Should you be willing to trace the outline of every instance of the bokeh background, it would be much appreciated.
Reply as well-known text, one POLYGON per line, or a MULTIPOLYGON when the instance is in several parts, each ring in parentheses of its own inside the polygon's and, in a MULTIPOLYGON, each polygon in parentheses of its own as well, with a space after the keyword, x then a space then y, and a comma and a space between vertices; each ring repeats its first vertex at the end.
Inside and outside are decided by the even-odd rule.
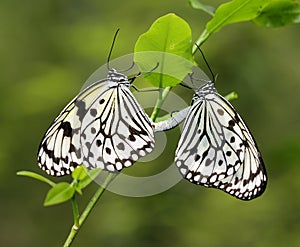
MULTIPOLYGON (((186 181, 182 181, 170 190, 158 195, 142 198, 130 198, 106 192, 79 233, 73 246, 175 246, 206 246, 210 247, 243 246, 300 246, 300 98, 300 61, 300 28, 296 25, 273 29, 260 28, 251 23, 229 25, 219 33, 215 34, 202 46, 211 65, 218 76, 217 86, 220 93, 227 94, 233 90, 239 93, 239 99, 234 101, 234 105, 250 127, 261 149, 269 177, 268 188, 261 198, 248 202, 240 201, 220 191, 193 185, 186 181)), ((1 0, 0 5, 0 132, 0 181, 1 203, 0 246, 62 246, 72 224, 71 203, 46 208, 42 205, 48 186, 28 178, 15 176, 18 170, 30 170, 43 174, 36 164, 36 152, 42 136, 50 123, 71 98, 77 94, 83 83, 90 74, 105 62, 113 34, 117 28, 122 28, 112 57, 131 53, 138 36, 147 30, 155 19, 170 12, 174 12, 186 20, 192 27, 194 40, 199 36, 210 16, 190 8, 186 0, 173 0, 157 1, 149 0, 105 1, 31 0, 25 1, 1 0)), ((157 169, 171 163, 179 134, 178 128, 168 133, 168 146, 161 157, 150 164, 157 169)), ((98 186, 93 183, 79 200, 81 210, 98 186)), ((179 88, 184 98, 189 102, 191 93, 179 88)), ((206 1, 216 6, 222 1, 206 1)), ((54 181, 63 181, 69 178, 61 178, 54 181)), ((143 163, 138 169, 147 166, 143 163)))

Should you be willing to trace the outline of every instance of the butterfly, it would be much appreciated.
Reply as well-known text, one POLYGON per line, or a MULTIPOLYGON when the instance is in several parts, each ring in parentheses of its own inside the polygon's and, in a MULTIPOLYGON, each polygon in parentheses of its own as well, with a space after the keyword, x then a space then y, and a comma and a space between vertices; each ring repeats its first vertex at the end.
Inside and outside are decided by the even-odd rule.
MULTIPOLYGON (((240 116, 229 102, 217 92, 215 85, 215 77, 202 51, 199 46, 195 44, 202 56, 213 78, 212 82, 204 80, 206 84, 196 89, 190 106, 178 112, 170 118, 164 121, 158 123, 154 123, 154 131, 156 132, 171 129, 178 125, 184 120, 183 129, 175 153, 175 163, 183 177, 194 184, 220 189, 241 200, 250 200, 259 196, 264 192, 267 182, 267 178, 266 171, 262 157, 257 145, 250 131, 240 116)), ((193 73, 188 75, 193 83, 193 73)), ((189 87, 182 84, 182 86, 189 87)))
POLYGON ((188 110, 182 133, 175 154, 175 163, 183 177, 194 184, 220 189, 239 199, 246 200, 254 199, 263 193, 266 187, 267 181, 267 177, 263 159, 255 141, 250 131, 240 116, 229 102, 217 92, 214 81, 211 81, 206 84, 195 91, 191 105, 188 110))
POLYGON ((109 69, 107 78, 96 82, 92 84, 80 93, 65 107, 54 121, 44 136, 40 144, 38 154, 38 163, 41 169, 45 170, 49 174, 55 176, 62 176, 70 173, 78 166, 83 164, 90 169, 98 167, 112 172, 120 171, 125 167, 129 167, 141 157, 149 153, 153 150, 155 142, 151 120, 134 97, 129 88, 132 84, 124 74, 118 72, 114 69, 109 69))

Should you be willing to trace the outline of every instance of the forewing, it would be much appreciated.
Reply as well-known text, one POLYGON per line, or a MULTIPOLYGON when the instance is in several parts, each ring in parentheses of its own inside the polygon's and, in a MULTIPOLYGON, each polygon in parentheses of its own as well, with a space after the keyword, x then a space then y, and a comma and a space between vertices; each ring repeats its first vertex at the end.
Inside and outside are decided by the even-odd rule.
POLYGON ((81 142, 83 147, 83 162, 87 167, 92 168, 98 167, 110 171, 119 171, 126 167, 130 166, 141 157, 151 152, 154 147, 154 135, 150 119, 136 100, 127 86, 122 86, 118 88, 109 90, 90 105, 87 114, 83 120, 81 130, 81 142))
POLYGON ((182 134, 176 152, 175 162, 179 169, 186 179, 196 184, 200 184, 205 186, 218 188, 240 199, 249 200, 258 196, 264 191, 266 184, 266 175, 264 166, 261 155, 253 138, 249 130, 241 118, 228 101, 216 93, 209 93, 202 99, 195 102, 191 108, 184 126, 182 134))
POLYGON ((82 152, 80 138, 81 122, 85 115, 87 109, 95 97, 107 90, 107 84, 105 79, 101 81, 97 82, 87 88, 72 100, 61 112, 51 125, 44 136, 40 144, 38 154, 38 163, 41 169, 45 170, 49 175, 58 176, 62 176, 71 173, 78 165, 82 164, 82 152))

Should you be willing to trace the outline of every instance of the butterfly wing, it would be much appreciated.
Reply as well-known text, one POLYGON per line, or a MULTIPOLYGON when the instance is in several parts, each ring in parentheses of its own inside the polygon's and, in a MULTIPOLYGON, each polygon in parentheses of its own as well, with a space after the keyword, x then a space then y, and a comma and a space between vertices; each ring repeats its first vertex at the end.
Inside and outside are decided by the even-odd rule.
POLYGON ((38 154, 38 163, 41 169, 45 170, 49 175, 58 176, 69 174, 78 166, 82 163, 82 150, 80 141, 81 129, 81 122, 85 115, 87 108, 98 94, 108 89, 108 86, 105 79, 97 82, 87 88, 72 100, 61 112, 51 125, 44 136, 40 144, 38 154))
POLYGON ((111 171, 119 171, 126 167, 130 166, 141 157, 151 152, 154 147, 154 136, 151 121, 147 115, 126 86, 122 86, 115 89, 109 90, 104 94, 92 103, 88 109, 88 113, 82 121, 82 129, 81 142, 83 149, 83 154, 84 158, 83 163, 90 168, 99 167, 111 171))
POLYGON ((259 196, 265 190, 267 179, 263 161, 254 139, 246 125, 230 103, 216 92, 211 92, 203 94, 205 96, 194 102, 188 114, 176 152, 175 162, 183 176, 192 183, 199 184, 220 189, 240 199, 249 200, 259 196))

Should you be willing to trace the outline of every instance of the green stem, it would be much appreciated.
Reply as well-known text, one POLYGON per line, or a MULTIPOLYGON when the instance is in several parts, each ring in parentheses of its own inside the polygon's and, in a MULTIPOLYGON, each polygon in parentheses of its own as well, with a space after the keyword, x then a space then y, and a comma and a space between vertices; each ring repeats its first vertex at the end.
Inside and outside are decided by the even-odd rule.
POLYGON ((230 101, 234 100, 238 98, 238 94, 236 92, 232 92, 230 93, 225 96, 224 97, 229 101, 230 101))
MULTIPOLYGON (((201 46, 210 36, 212 34, 205 29, 200 36, 196 41, 195 43, 200 47, 201 47, 201 46)), ((192 49, 192 53, 193 55, 195 54, 197 50, 197 46, 195 44, 192 49)))
POLYGON ((74 223, 73 227, 78 228, 79 224, 79 213, 78 206, 76 200, 76 194, 74 194, 74 195, 71 199, 73 213, 74 219, 74 223))
POLYGON ((171 89, 171 87, 167 87, 162 90, 164 91, 160 90, 159 96, 157 100, 154 108, 150 118, 153 120, 151 121, 155 121, 155 120, 157 117, 160 109, 167 96, 171 89))
MULTIPOLYGON (((84 210, 78 221, 78 226, 75 222, 71 229, 69 234, 63 246, 65 247, 69 247, 73 241, 77 234, 79 230, 94 207, 102 195, 105 190, 107 186, 112 180, 115 176, 115 174, 111 173, 107 176, 107 177, 103 184, 96 192, 84 210)), ((73 200, 72 202, 72 208, 73 206, 73 200)), ((75 219, 75 214, 74 216, 74 221, 75 219)), ((73 207, 73 211, 74 213, 74 209, 73 207)))

